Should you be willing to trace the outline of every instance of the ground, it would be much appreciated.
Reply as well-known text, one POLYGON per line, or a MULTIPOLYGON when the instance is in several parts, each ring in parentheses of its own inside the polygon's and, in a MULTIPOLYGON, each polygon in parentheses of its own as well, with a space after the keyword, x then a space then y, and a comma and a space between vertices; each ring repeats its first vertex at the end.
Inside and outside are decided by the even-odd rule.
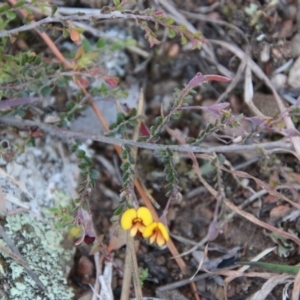
MULTIPOLYGON (((124 0, 118 8, 126 7, 122 14, 134 14, 125 18, 118 17, 109 1, 53 1, 49 3, 57 8, 57 18, 65 18, 66 24, 54 20, 43 27, 72 66, 53 57, 53 46, 45 46, 39 36, 30 29, 10 38, 11 48, 4 47, 5 54, 16 55, 28 50, 27 64, 32 63, 18 83, 8 79, 0 72, 0 87, 3 103, 0 119, 2 166, 6 173, 27 188, 37 200, 26 200, 23 193, 12 192, 11 180, 4 176, 2 187, 7 202, 6 211, 12 211, 17 208, 43 215, 51 207, 53 215, 46 214, 57 230, 65 230, 66 240, 65 245, 70 253, 69 274, 64 269, 70 288, 74 290, 75 299, 97 299, 91 288, 104 291, 103 282, 97 284, 97 276, 108 270, 106 277, 115 299, 122 299, 126 251, 131 246, 119 224, 120 215, 130 206, 138 204, 153 209, 168 228, 173 245, 158 246, 139 236, 134 238, 139 273, 147 274, 142 281, 142 296, 163 299, 282 299, 283 289, 297 300, 299 278, 287 271, 273 271, 255 267, 247 269, 238 263, 252 259, 295 266, 299 261, 299 159, 300 155, 299 110, 300 79, 299 66, 299 4, 295 1, 138 1, 127 5, 124 0), (150 17, 164 15, 174 19, 176 25, 185 25, 170 38, 170 19, 153 19, 160 24, 156 29, 150 17), (135 132, 152 140, 140 141, 138 152, 134 153, 134 144, 128 142, 129 151, 121 138, 133 141, 135 132), (156 13, 150 11, 147 26, 142 21, 143 11, 152 7, 156 13), (103 19, 97 17, 98 7, 105 13, 116 16, 103 19), (179 95, 190 88, 195 91, 183 100, 179 95), (107 122, 110 126, 110 140, 104 140, 107 122), (79 8, 82 14, 77 21, 72 8, 79 8), (57 195, 58 190, 71 201, 67 204, 57 195), (182 264, 172 256, 184 252, 182 264), (169 149, 159 153, 159 145, 168 145, 169 149), (186 150, 170 146, 189 144, 186 150), (186 29, 193 34, 201 32, 201 37, 184 33, 186 29), (31 180, 30 173, 44 174, 31 180), (12 197, 18 198, 19 203, 10 204, 12 197), (41 56, 43 65, 37 62, 36 54, 41 56), (94 18, 83 19, 88 14, 95 14, 94 18), (33 86, 40 76, 45 79, 33 86), (22 101, 12 105, 12 100, 22 101), (38 190, 35 182, 41 182, 38 190)), ((32 4, 34 20, 41 20, 50 12, 32 4)), ((5 29, 10 30, 22 26, 19 18, 5 29)), ((132 283, 129 297, 137 297, 132 283)))

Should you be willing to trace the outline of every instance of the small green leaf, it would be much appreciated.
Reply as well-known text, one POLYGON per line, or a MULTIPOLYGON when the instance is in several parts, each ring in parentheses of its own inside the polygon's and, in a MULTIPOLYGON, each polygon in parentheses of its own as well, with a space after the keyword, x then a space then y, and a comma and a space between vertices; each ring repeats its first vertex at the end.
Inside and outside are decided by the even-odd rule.
POLYGON ((130 156, 128 157, 130 164, 134 164, 135 162, 135 158, 134 160, 133 156, 130 156))
POLYGON ((186 45, 187 43, 187 39, 182 33, 181 38, 181 43, 182 45, 186 45))
POLYGON ((59 229, 57 230, 62 229, 66 226, 65 225, 63 222, 59 222, 55 224, 56 229, 59 229))
POLYGON ((66 109, 69 111, 73 109, 75 105, 75 102, 73 101, 68 101, 66 104, 66 109))
POLYGON ((110 123, 109 129, 111 130, 115 129, 118 125, 117 123, 112 123, 111 125, 110 123))
POLYGON ((123 181, 126 182, 127 182, 130 177, 130 173, 125 173, 122 177, 123 181))
POLYGON ((207 131, 205 132, 209 132, 213 130, 214 126, 214 125, 210 123, 208 124, 207 125, 205 130, 207 131))
POLYGON ((80 175, 83 177, 86 177, 88 175, 88 171, 83 171, 81 173, 80 171, 80 175))
POLYGON ((128 144, 124 144, 123 147, 129 154, 131 150, 131 148, 128 144))
POLYGON ((16 18, 16 13, 12 11, 8 10, 9 11, 5 11, 5 14, 8 20, 12 20, 16 18))
POLYGON ((178 30, 182 31, 186 31, 187 29, 188 28, 184 25, 180 25, 176 28, 178 28, 178 30))
POLYGON ((86 53, 90 52, 91 48, 91 45, 88 39, 83 39, 82 44, 83 47, 85 52, 86 53))
POLYGON ((197 138, 198 139, 203 139, 205 137, 205 133, 207 133, 203 130, 201 130, 197 138))
POLYGON ((105 40, 107 39, 101 38, 99 39, 98 40, 96 44, 97 48, 103 48, 106 44, 107 41, 105 40))
POLYGON ((73 153, 77 151, 78 147, 78 145, 77 144, 73 144, 70 148, 71 152, 73 153))
POLYGON ((117 123, 119 124, 123 122, 124 121, 126 117, 124 113, 122 112, 118 112, 117 117, 117 123))
POLYGON ((110 137, 114 137, 115 135, 115 133, 113 132, 109 132, 105 133, 105 136, 110 137))
POLYGON ((120 133, 124 133, 125 132, 127 128, 125 124, 124 124, 120 126, 118 132, 120 133))
POLYGON ((86 162, 85 162, 80 163, 78 166, 80 169, 84 169, 89 166, 88 165, 86 162))
POLYGON ((87 204, 85 201, 82 205, 82 209, 86 211, 88 210, 87 204))
POLYGON ((136 108, 132 108, 129 113, 129 116, 132 117, 136 116, 137 112, 136 108))
POLYGON ((197 140, 194 138, 189 137, 189 138, 186 139, 186 143, 189 144, 193 143, 197 140))
POLYGON ((218 154, 217 156, 220 163, 220 164, 224 164, 226 161, 226 157, 222 154, 218 154))
POLYGON ((29 54, 25 53, 21 56, 21 65, 24 66, 28 61, 28 55, 29 54))
POLYGON ((76 153, 77 158, 81 158, 85 157, 85 151, 80 149, 79 151, 78 149, 77 155, 76 153))
POLYGON ((151 141, 154 143, 157 142, 160 138, 158 135, 154 135, 151 137, 151 141))
POLYGON ((168 173, 170 174, 167 174, 166 180, 169 182, 173 182, 174 180, 174 175, 172 173, 168 173))
POLYGON ((116 216, 120 215, 123 211, 124 210, 123 206, 119 206, 114 212, 113 214, 116 216))
POLYGON ((149 138, 146 136, 142 136, 144 137, 139 137, 137 141, 140 142, 144 142, 149 138))
POLYGON ((126 160, 128 157, 128 155, 126 151, 122 151, 121 155, 122 159, 126 160))
POLYGON ((137 126, 138 125, 138 121, 134 119, 130 119, 132 120, 128 120, 128 124, 133 127, 137 126))
POLYGON ((74 198, 74 202, 77 204, 80 203, 81 199, 80 198, 76 198, 75 200, 74 198))
POLYGON ((19 1, 12 7, 17 8, 23 6, 25 3, 25 1, 21 0, 19 1))
POLYGON ((51 213, 58 214, 60 213, 60 209, 56 207, 51 207, 48 209, 51 213))
POLYGON ((0 13, 2 13, 10 9, 10 6, 9 5, 5 3, 3 6, 0 6, 0 13))
POLYGON ((151 135, 154 135, 157 127, 155 126, 151 126, 150 129, 151 135))
POLYGON ((176 36, 176 32, 171 28, 168 28, 168 35, 170 38, 174 38, 176 36))
POLYGON ((163 122, 163 118, 164 117, 160 116, 156 118, 155 123, 157 126, 161 125, 163 122))
POLYGON ((221 123, 225 122, 226 118, 227 118, 227 114, 225 113, 223 113, 221 119, 221 123))
POLYGON ((23 109, 19 108, 17 108, 15 112, 16 112, 16 114, 22 118, 24 118, 26 113, 27 112, 23 109))
POLYGON ((57 6, 52 5, 51 8, 51 16, 53 16, 56 12, 57 10, 57 6))
POLYGON ((86 163, 90 166, 92 165, 92 162, 90 158, 86 156, 83 157, 83 158, 86 163))
POLYGON ((36 56, 34 59, 34 63, 35 65, 39 65, 41 62, 41 57, 40 56, 36 56))
POLYGON ((244 265, 248 265, 262 268, 268 270, 276 272, 285 273, 295 275, 297 275, 300 269, 296 266, 285 265, 281 264, 277 264, 262 262, 254 262, 250 261, 250 262, 245 261, 245 262, 242 261, 237 263, 244 265))
POLYGON ((45 86, 40 89, 40 94, 43 96, 49 96, 51 94, 52 88, 49 86, 45 86))
POLYGON ((173 114, 172 114, 171 118, 174 119, 179 119, 181 115, 181 112, 177 111, 179 112, 177 112, 173 114))
POLYGON ((120 0, 114 0, 115 7, 116 5, 117 7, 120 3, 120 0))
POLYGON ((63 36, 64 38, 68 38, 69 36, 69 30, 65 28, 63 28, 63 36))
POLYGON ((96 169, 92 169, 90 172, 90 177, 95 180, 99 178, 100 174, 99 173, 96 169))
POLYGON ((120 167, 122 171, 126 172, 130 167, 130 163, 129 162, 125 162, 120 166, 122 167, 120 167))
POLYGON ((175 22, 174 19, 170 18, 166 18, 164 21, 166 25, 171 25, 175 22))
POLYGON ((164 151, 166 150, 159 149, 154 152, 155 157, 161 158, 164 157, 166 152, 164 151))

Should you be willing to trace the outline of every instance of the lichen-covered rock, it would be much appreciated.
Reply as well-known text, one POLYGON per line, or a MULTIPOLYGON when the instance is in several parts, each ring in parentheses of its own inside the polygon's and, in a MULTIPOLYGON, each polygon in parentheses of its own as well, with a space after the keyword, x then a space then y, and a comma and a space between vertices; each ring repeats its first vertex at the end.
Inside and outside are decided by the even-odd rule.
MULTIPOLYGON (((55 198, 57 192, 62 192, 69 195, 69 204, 71 198, 72 192, 76 190, 79 171, 75 157, 63 157, 64 145, 60 140, 47 135, 42 139, 36 139, 34 147, 26 146, 22 144, 22 139, 7 134, 4 140, 0 138, 0 167, 5 171, 0 173, 0 185, 6 201, 6 209, 9 211, 20 208, 24 208, 36 213, 41 213, 41 208, 48 207, 52 207, 57 205, 55 198), (7 160, 3 159, 5 156, 3 151, 12 153, 7 160), (19 151, 18 144, 23 145, 24 151, 19 151), (1 145, 6 142, 6 148, 1 150, 1 145)), ((23 133, 24 139, 28 138, 27 134, 23 133)))
MULTIPOLYGON (((24 267, 10 257, 0 251, 0 300, 68 300, 73 298, 73 291, 67 284, 65 277, 65 270, 66 263, 72 258, 72 252, 61 247, 61 243, 63 236, 46 223, 35 219, 32 215, 26 214, 20 214, 16 215, 3 217, 0 222, 6 233, 14 242, 21 254, 32 270, 47 289, 45 293, 27 273, 24 267)), ((5 242, 0 238, 1 245, 5 245, 5 242)))

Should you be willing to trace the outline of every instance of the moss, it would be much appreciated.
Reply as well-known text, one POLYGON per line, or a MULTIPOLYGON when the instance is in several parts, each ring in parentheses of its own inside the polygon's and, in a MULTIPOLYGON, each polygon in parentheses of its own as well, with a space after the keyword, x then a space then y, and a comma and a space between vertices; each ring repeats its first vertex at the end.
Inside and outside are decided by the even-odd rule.
MULTIPOLYGON (((68 300, 73 298, 73 290, 67 284, 64 274, 63 266, 71 259, 73 252, 62 248, 60 244, 63 238, 62 235, 45 223, 37 220, 33 216, 26 214, 12 216, 7 216, 4 228, 6 232, 13 241, 30 267, 47 289, 45 293, 27 273, 25 269, 11 258, 3 253, 0 253, 0 272, 4 275, 1 279, 0 292, 5 295, 11 300, 19 299, 26 300, 30 300, 34 299, 41 300, 68 300), (4 285, 6 289, 1 290, 4 285)), ((0 238, 2 244, 3 242, 0 238)))

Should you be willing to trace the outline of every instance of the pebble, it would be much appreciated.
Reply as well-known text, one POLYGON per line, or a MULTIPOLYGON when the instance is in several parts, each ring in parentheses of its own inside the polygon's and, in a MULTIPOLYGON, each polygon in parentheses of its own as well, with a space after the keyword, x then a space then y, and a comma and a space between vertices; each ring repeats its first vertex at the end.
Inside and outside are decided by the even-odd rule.
POLYGON ((279 73, 280 74, 275 74, 271 79, 271 81, 275 88, 277 89, 285 87, 287 82, 287 76, 285 74, 279 73))

